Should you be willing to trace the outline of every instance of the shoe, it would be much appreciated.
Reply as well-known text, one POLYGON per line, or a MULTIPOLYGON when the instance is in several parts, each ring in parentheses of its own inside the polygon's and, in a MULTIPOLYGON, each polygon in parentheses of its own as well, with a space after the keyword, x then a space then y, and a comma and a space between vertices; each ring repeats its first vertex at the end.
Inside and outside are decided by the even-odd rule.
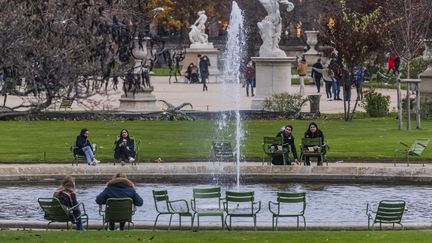
POLYGON ((331 97, 330 99, 329 97, 328 101, 332 101, 331 97))
POLYGON ((136 160, 132 157, 130 157, 128 158, 129 162, 134 162, 136 160))
POLYGON ((125 164, 125 162, 123 161, 121 161, 121 165, 124 166, 125 164))
POLYGON ((97 160, 95 157, 93 160, 93 163, 98 164, 102 161, 97 160))
POLYGON ((94 162, 90 162, 92 163, 88 163, 88 165, 92 166, 96 166, 96 163, 94 162))

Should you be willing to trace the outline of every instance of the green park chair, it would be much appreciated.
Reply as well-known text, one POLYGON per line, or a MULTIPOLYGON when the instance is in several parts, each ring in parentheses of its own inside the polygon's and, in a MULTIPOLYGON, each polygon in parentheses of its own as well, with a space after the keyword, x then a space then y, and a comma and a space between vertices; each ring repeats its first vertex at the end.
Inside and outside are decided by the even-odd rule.
POLYGON ((131 198, 109 198, 106 200, 105 207, 102 205, 99 206, 99 213, 102 217, 103 228, 108 229, 109 222, 128 222, 128 229, 130 229, 130 224, 132 224, 133 228, 135 227, 132 221, 132 216, 135 213, 136 209, 131 198))
POLYGON ((38 202, 45 214, 44 219, 51 221, 47 225, 47 231, 49 228, 51 223, 58 222, 62 223, 66 223, 67 229, 68 230, 70 229, 69 225, 70 221, 72 224, 81 218, 82 224, 87 226, 84 228, 88 228, 88 216, 86 213, 84 204, 80 203, 73 207, 68 208, 61 204, 57 198, 53 197, 54 198, 38 198, 38 202), (77 209, 81 210, 79 216, 74 216, 73 211, 77 209))
POLYGON ((231 143, 226 141, 213 141, 212 143, 213 157, 213 161, 218 162, 235 162, 235 157, 232 148, 231 143))
MULTIPOLYGON (((140 139, 136 139, 136 138, 132 136, 129 138, 133 141, 134 145, 135 157, 135 161, 130 164, 132 165, 137 165, 139 160, 141 141, 140 139)), ((120 136, 117 136, 114 142, 113 146, 113 150, 115 150, 115 147, 120 138, 120 136)), ((114 165, 121 161, 114 160, 114 165)))
MULTIPOLYGON (((73 157, 72 167, 73 165, 74 167, 74 163, 77 167, 79 162, 83 162, 87 163, 87 161, 86 156, 82 153, 83 154, 77 153, 77 149, 78 149, 75 144, 75 142, 74 141, 70 147, 70 151, 73 157)), ((98 148, 96 145, 93 152, 95 156, 96 155, 98 148)))
POLYGON ((401 223, 406 204, 404 200, 383 200, 379 202, 378 209, 374 212, 368 202, 366 209, 366 214, 368 217, 368 229, 372 228, 373 230, 375 224, 379 223, 380 227, 380 230, 382 230, 382 224, 392 224, 395 229, 395 224, 399 224, 403 230, 403 226, 401 223), (371 224, 372 221, 372 226, 371 224))
POLYGON ((302 217, 303 219, 304 227, 306 230, 306 221, 304 215, 306 207, 306 193, 297 193, 277 192, 277 202, 269 201, 268 208, 272 215, 272 230, 278 230, 278 219, 284 217, 297 217, 297 231, 299 228, 299 218, 302 217))
POLYGON ((170 215, 168 230, 170 230, 173 215, 179 215, 179 229, 183 228, 182 227, 182 217, 191 217, 191 230, 193 227, 193 216, 189 209, 187 201, 182 199, 180 200, 169 200, 169 198, 167 190, 153 190, 153 195, 155 206, 156 211, 158 213, 154 223, 153 230, 155 230, 160 215, 170 215))
POLYGON ((200 218, 205 216, 209 217, 212 216, 217 217, 221 217, 222 231, 224 228, 224 211, 221 205, 221 201, 224 201, 221 197, 221 190, 219 186, 215 188, 193 188, 193 198, 191 201, 191 208, 193 212, 193 223, 196 215, 197 223, 197 229, 199 229, 200 223, 200 218))
MULTIPOLYGON (((397 154, 404 154, 406 161, 408 167, 410 163, 409 157, 410 159, 410 156, 415 157, 421 157, 424 151, 427 147, 430 141, 429 139, 423 138, 421 139, 416 139, 413 144, 409 145, 401 141, 400 144, 404 146, 404 148, 402 149, 397 149, 395 150, 395 154, 394 165, 396 165, 396 160, 397 154)), ((423 162, 423 167, 424 165, 424 160, 423 162)))
POLYGON ((232 220, 233 217, 253 217, 254 228, 256 231, 256 217, 257 213, 261 210, 261 201, 255 202, 254 192, 233 192, 227 191, 224 204, 224 208, 226 215, 225 219, 225 223, 228 229, 231 230, 232 220), (229 225, 226 223, 229 216, 229 225))
POLYGON ((301 155, 300 157, 304 164, 305 166, 306 162, 306 157, 317 157, 321 158, 321 162, 323 163, 325 161, 328 167, 328 162, 326 156, 326 154, 329 149, 328 145, 324 143, 323 144, 322 138, 302 138, 301 144, 300 147, 301 155))
POLYGON ((265 163, 265 159, 268 158, 270 158, 270 163, 271 165, 271 160, 274 155, 280 155, 284 156, 283 153, 282 147, 283 143, 283 141, 282 137, 263 137, 263 150, 264 154, 263 159, 263 164, 265 163), (280 149, 276 149, 275 146, 278 146, 279 148, 280 149))

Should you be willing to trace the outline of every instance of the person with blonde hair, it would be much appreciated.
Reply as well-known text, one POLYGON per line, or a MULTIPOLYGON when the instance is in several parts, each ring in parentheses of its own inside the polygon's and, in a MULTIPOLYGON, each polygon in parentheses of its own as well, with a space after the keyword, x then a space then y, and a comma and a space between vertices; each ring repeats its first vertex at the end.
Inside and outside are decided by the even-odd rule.
MULTIPOLYGON (((138 194, 135 189, 134 183, 127 178, 125 174, 121 173, 117 173, 107 184, 105 189, 96 197, 96 203, 100 205, 106 204, 107 199, 112 198, 131 198, 135 206, 143 206, 143 200, 138 194)), ((109 229, 114 231, 115 227, 115 222, 109 222, 109 229)), ((120 230, 124 230, 125 222, 120 222, 120 230)))
MULTIPOLYGON (((59 187, 56 191, 53 196, 58 199, 63 206, 67 208, 70 208, 75 206, 79 204, 78 203, 75 191, 75 178, 71 176, 66 176, 62 181, 61 185, 59 187)), ((72 211, 71 219, 72 223, 76 224, 76 229, 81 231, 84 230, 83 223, 82 225, 81 213, 80 209, 78 207, 72 211)))

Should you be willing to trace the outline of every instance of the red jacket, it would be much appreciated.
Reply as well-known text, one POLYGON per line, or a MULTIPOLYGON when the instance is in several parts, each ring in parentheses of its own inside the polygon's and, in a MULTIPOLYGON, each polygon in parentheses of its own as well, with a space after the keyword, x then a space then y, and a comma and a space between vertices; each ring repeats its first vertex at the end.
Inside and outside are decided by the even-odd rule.
POLYGON ((395 64, 396 56, 395 54, 391 54, 389 58, 388 65, 388 69, 393 69, 395 68, 395 64))

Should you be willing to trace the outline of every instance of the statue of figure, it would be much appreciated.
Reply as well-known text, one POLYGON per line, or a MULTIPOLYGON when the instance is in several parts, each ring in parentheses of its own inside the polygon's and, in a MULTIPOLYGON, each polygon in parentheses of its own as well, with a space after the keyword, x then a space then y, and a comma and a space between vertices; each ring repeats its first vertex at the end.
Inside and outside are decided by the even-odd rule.
POLYGON ((294 4, 286 0, 258 0, 266 10, 268 15, 260 22, 257 24, 263 43, 260 48, 260 57, 286 57, 286 53, 279 48, 279 43, 281 38, 282 26, 282 19, 280 15, 279 4, 280 3, 288 5, 287 12, 294 10, 294 4))
POLYGON ((208 43, 208 36, 205 32, 205 21, 206 23, 208 17, 205 14, 205 12, 206 11, 202 10, 197 13, 199 17, 191 27, 191 30, 189 34, 189 38, 192 44, 204 44, 208 43))

